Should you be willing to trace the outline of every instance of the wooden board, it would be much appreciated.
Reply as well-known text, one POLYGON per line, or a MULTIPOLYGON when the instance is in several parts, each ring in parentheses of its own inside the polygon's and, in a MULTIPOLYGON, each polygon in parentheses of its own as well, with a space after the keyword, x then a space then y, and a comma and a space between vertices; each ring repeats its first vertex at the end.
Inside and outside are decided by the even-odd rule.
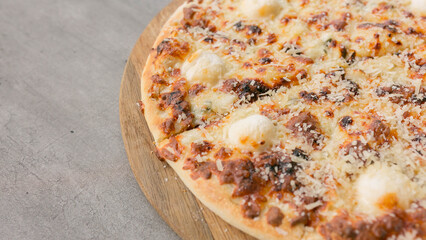
POLYGON ((159 161, 153 153, 153 140, 144 118, 136 104, 140 99, 140 78, 146 59, 155 40, 162 26, 168 18, 184 0, 174 0, 166 7, 151 21, 138 40, 131 53, 126 65, 122 79, 119 103, 120 111, 120 118, 123 140, 131 167, 139 185, 149 201, 159 214, 181 238, 187 240, 200 239, 227 239, 231 240, 254 239, 228 224, 202 205, 185 186, 170 167, 164 162, 159 161))

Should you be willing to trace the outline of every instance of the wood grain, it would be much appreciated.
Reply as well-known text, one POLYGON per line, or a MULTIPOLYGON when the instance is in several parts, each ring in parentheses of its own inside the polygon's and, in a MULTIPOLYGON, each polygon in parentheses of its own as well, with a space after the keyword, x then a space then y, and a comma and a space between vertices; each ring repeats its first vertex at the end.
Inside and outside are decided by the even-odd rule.
POLYGON ((163 162, 159 161, 153 153, 153 140, 144 118, 136 104, 140 99, 140 78, 146 60, 152 46, 162 26, 173 12, 185 1, 182 0, 174 0, 161 11, 150 23, 139 38, 132 51, 126 65, 122 79, 119 103, 120 111, 120 118, 123 140, 131 167, 140 187, 151 204, 161 216, 182 239, 223 239, 236 240, 253 238, 245 234, 222 220, 198 201, 179 179, 172 169, 163 162))

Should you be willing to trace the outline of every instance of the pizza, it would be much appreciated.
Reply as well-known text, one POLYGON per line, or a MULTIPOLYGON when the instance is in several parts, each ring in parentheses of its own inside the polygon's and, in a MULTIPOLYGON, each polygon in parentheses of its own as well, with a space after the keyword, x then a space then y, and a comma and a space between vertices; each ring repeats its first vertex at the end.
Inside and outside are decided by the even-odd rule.
POLYGON ((420 0, 190 0, 177 9, 164 26, 153 47, 142 74, 140 106, 155 141, 157 155, 171 166, 194 195, 210 209, 230 224, 259 239, 426 239, 426 120, 425 116, 426 90, 426 1, 420 0))

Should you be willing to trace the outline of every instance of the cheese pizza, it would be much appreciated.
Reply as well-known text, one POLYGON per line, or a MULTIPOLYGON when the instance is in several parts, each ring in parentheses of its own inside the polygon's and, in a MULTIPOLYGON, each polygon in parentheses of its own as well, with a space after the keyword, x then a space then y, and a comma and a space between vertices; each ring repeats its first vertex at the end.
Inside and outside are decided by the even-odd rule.
POLYGON ((158 157, 167 161, 194 195, 210 209, 230 224, 259 239, 426 239, 426 120, 424 116, 426 99, 426 1, 419 0, 190 0, 177 9, 164 26, 155 43, 142 74, 140 105, 155 141, 158 157))

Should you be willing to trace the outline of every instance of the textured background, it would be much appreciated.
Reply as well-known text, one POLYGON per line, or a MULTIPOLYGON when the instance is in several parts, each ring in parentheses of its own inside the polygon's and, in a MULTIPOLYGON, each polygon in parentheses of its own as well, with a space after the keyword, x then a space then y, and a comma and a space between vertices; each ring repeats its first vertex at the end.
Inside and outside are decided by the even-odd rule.
POLYGON ((121 137, 118 109, 118 101, 120 82, 126 59, 138 37, 148 23, 170 0, 0 0, 0 239, 179 239, 161 219, 145 199, 134 178, 126 157, 121 137))

